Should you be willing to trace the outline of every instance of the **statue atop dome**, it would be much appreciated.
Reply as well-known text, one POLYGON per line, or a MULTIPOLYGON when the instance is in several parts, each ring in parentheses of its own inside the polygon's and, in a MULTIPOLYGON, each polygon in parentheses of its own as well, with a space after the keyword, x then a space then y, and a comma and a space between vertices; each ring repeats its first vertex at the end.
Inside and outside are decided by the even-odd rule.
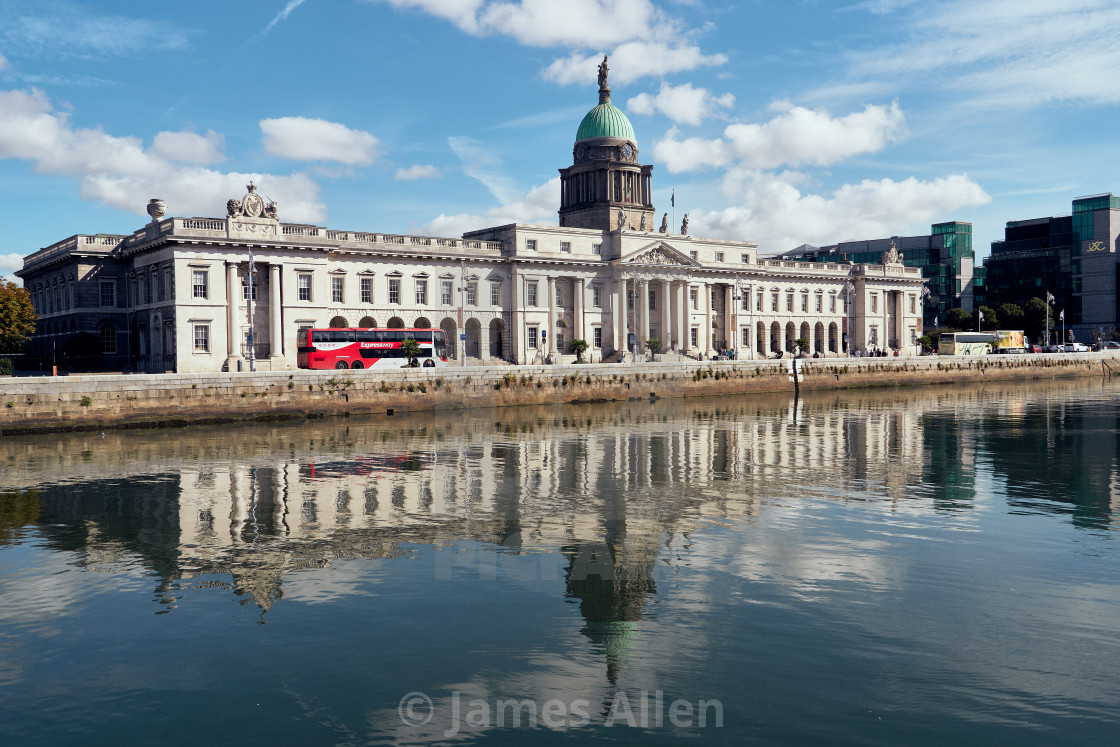
POLYGON ((599 100, 599 104, 610 103, 611 99, 611 90, 608 81, 609 66, 608 65, 608 58, 605 54, 603 61, 598 67, 599 100))

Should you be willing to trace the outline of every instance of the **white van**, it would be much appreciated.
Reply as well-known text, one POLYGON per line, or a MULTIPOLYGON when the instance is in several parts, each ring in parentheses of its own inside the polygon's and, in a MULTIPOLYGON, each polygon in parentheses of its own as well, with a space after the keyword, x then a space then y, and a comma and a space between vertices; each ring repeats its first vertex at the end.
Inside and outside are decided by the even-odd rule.
POLYGON ((1072 353, 1088 352, 1091 350, 1085 345, 1078 342, 1064 344, 1062 348, 1063 352, 1072 353))

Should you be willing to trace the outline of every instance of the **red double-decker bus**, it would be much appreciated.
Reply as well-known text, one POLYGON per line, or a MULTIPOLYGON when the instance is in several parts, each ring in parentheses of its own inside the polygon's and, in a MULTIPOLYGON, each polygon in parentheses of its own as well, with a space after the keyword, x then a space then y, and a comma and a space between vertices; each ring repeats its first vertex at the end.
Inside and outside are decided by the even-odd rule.
POLYGON ((299 368, 326 369, 400 368, 409 366, 409 360, 400 349, 404 339, 413 339, 419 344, 421 353, 416 357, 419 365, 426 367, 448 366, 445 334, 442 329, 421 329, 417 328, 395 329, 330 328, 326 329, 309 329, 297 349, 297 364, 299 368))

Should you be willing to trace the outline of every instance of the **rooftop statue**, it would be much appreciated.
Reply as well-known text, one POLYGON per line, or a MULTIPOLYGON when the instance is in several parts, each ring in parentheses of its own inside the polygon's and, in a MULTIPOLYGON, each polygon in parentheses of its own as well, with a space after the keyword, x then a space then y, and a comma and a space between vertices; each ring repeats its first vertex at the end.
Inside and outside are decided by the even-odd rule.
POLYGON ((610 103, 611 91, 608 81, 609 68, 606 54, 603 61, 598 67, 599 100, 599 104, 610 103))
POLYGON ((668 229, 668 214, 666 211, 663 215, 662 222, 659 231, 661 233, 667 233, 668 229))
POLYGON ((688 231, 689 221, 688 214, 684 214, 681 229, 681 235, 688 235, 688 231))

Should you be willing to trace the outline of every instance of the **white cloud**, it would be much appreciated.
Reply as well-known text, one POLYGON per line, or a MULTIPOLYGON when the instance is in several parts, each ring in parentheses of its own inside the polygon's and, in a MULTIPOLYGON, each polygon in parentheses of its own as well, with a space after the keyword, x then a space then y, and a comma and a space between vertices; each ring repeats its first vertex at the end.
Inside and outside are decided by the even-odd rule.
POLYGON ((1120 4, 1113 0, 1070 0, 1059 4, 1048 0, 965 0, 956 2, 917 4, 899 19, 905 34, 899 42, 849 56, 848 78, 856 81, 884 78, 927 90, 933 88, 974 93, 971 104, 993 108, 1027 108, 1067 100, 1109 105, 1120 102, 1120 86, 1116 86, 1115 71, 1120 65, 1120 37, 1101 30, 1120 28, 1120 4))
POLYGON ((23 255, 12 253, 10 254, 0 254, 0 281, 6 280, 10 280, 22 283, 14 275, 15 270, 22 268, 23 264, 23 255))
POLYGON ((268 24, 261 33, 262 35, 267 33, 278 23, 288 18, 293 11, 305 2, 305 0, 290 0, 285 6, 268 24))
POLYGON ((820 245, 873 236, 904 234, 910 229, 925 228, 932 220, 940 220, 964 207, 987 204, 991 198, 980 186, 961 173, 925 182, 913 177, 900 181, 885 179, 841 186, 829 196, 802 193, 798 186, 805 176, 795 173, 776 174, 756 171, 736 175, 738 205, 719 211, 690 213, 694 233, 711 237, 758 241, 761 254, 785 251, 804 243, 820 245))
POLYGON ((441 176, 441 170, 437 167, 433 165, 424 165, 419 164, 404 168, 397 169, 394 176, 398 180, 402 180, 406 181, 435 178, 441 176))
POLYGON ((502 170, 501 162, 492 149, 481 143, 470 138, 459 136, 448 137, 449 145, 462 162, 463 172, 483 183, 494 197, 500 202, 512 201, 517 190, 515 181, 502 170))
POLYGON ((483 215, 472 214, 440 215, 418 229, 420 233, 435 236, 458 236, 469 231, 517 222, 550 225, 558 224, 557 208, 559 203, 560 185, 560 177, 555 177, 547 182, 515 196, 507 202, 490 209, 483 215))
POLYGON ((165 50, 180 49, 187 46, 187 38, 181 31, 167 23, 110 15, 94 15, 76 6, 55 3, 49 5, 49 12, 42 15, 25 15, 6 19, 0 30, 0 41, 8 48, 27 56, 57 59, 75 58, 126 57, 151 49, 165 50))
POLYGON ((689 82, 679 86, 673 86, 663 82, 657 95, 642 93, 628 100, 627 107, 632 113, 650 115, 659 112, 675 122, 693 125, 698 125, 718 108, 731 108, 734 104, 734 95, 729 93, 718 97, 706 89, 693 87, 689 82))
POLYGON ((225 159, 223 152, 224 137, 210 129, 205 136, 190 132, 160 132, 155 136, 151 150, 152 154, 173 161, 197 164, 217 163, 225 159))
POLYGON ((726 167, 736 163, 745 168, 771 169, 783 166, 826 166, 860 153, 875 152, 903 138, 907 133, 904 115, 895 101, 889 106, 867 106, 862 110, 836 119, 824 110, 811 110, 783 101, 770 105, 778 115, 764 124, 733 124, 726 128, 722 139, 689 138, 681 140, 675 127, 654 145, 654 157, 673 173, 726 167))
POLYGON ((572 47, 575 51, 567 57, 555 61, 542 71, 543 78, 562 84, 584 83, 595 80, 597 64, 604 52, 587 53, 589 49, 612 48, 612 79, 622 83, 648 76, 657 76, 722 64, 728 60, 724 54, 704 55, 698 47, 680 40, 690 34, 681 21, 668 15, 648 0, 524 0, 517 2, 498 0, 366 0, 370 2, 386 2, 395 7, 416 9, 450 21, 465 32, 476 35, 499 34, 508 36, 527 46, 544 47, 572 47))
POLYGON ((9 66, 9 62, 3 54, 0 54, 0 71, 6 70, 9 66))
POLYGON ((261 120, 259 124, 263 133, 262 144, 268 153, 275 156, 301 161, 330 161, 359 166, 372 164, 377 156, 378 139, 367 132, 351 129, 339 123, 301 117, 284 117, 261 120))
POLYGON ((286 176, 255 173, 227 173, 201 167, 199 163, 219 159, 222 136, 210 131, 204 136, 188 132, 158 134, 151 148, 146 150, 140 138, 111 136, 100 129, 72 129, 66 113, 55 112, 48 98, 40 91, 0 91, 0 158, 17 158, 33 162, 37 172, 76 177, 80 180, 80 197, 143 216, 150 197, 165 198, 173 215, 221 215, 226 199, 243 193, 245 183, 252 177, 266 194, 279 202, 281 218, 295 221, 322 221, 326 213, 317 184, 302 172, 286 176))
MULTIPOLYGON (((704 55, 698 47, 683 43, 670 43, 662 41, 634 41, 619 45, 610 55, 611 81, 623 84, 648 76, 663 76, 704 67, 719 66, 728 62, 724 54, 704 55)), ((598 63, 602 60, 603 53, 586 54, 575 52, 567 57, 556 60, 541 72, 544 78, 563 85, 592 83, 596 80, 598 63)))

